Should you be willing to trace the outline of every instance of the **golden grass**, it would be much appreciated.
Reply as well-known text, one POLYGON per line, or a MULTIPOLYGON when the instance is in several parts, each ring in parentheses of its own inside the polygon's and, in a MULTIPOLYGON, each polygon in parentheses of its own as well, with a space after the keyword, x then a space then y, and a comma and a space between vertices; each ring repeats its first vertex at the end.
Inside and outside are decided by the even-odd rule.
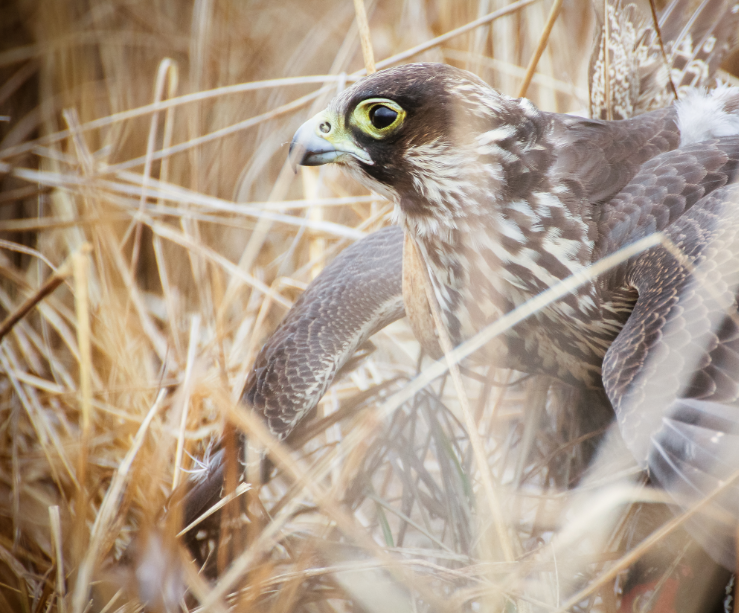
MULTIPOLYGON (((451 381, 438 377, 415 396, 402 389, 427 364, 404 321, 378 334, 375 352, 348 371, 328 392, 314 421, 287 447, 271 438, 258 420, 234 405, 257 350, 307 283, 347 244, 388 223, 390 205, 342 177, 334 168, 304 169, 296 178, 286 163, 286 147, 296 127, 361 72, 364 65, 352 2, 335 0, 265 2, 152 0, 147 2, 59 0, 35 3, 16 0, 0 8, 5 47, 0 53, 0 113, 11 120, 0 124, 1 306, 4 316, 18 315, 0 350, 0 611, 137 611, 143 598, 158 610, 336 611, 532 610, 545 601, 555 609, 619 555, 625 523, 620 513, 634 492, 591 485, 573 489, 591 455, 572 413, 586 404, 580 393, 540 377, 516 383, 517 373, 462 370, 460 382, 470 403, 464 411, 451 381), (164 514, 170 494, 220 435, 228 420, 269 451, 280 471, 250 499, 249 543, 213 581, 200 576, 177 539, 177 513, 164 514), (180 602, 182 585, 192 594, 180 602)), ((365 1, 376 65, 420 45, 412 59, 446 61, 474 71, 507 94, 517 94, 552 8, 543 0, 452 37, 436 38, 507 5, 503 1, 365 1)), ((544 110, 585 112, 593 17, 585 0, 564 5, 528 87, 528 96, 544 110)), ((603 586, 578 598, 584 608, 612 611, 615 599, 611 574, 603 586)))

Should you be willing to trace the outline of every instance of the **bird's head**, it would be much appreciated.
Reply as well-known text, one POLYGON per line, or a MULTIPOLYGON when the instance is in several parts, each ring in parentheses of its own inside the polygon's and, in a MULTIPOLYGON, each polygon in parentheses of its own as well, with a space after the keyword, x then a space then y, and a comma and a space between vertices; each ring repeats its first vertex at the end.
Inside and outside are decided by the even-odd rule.
POLYGON ((515 199, 522 187, 530 188, 533 166, 541 167, 544 148, 538 145, 545 123, 540 112, 528 101, 509 98, 498 93, 473 74, 447 65, 423 63, 406 65, 378 72, 358 82, 334 99, 326 109, 302 125, 292 140, 289 156, 293 166, 338 163, 368 188, 397 203, 396 214, 422 234, 434 234, 444 227, 456 227, 457 218, 479 214, 478 207, 489 207, 498 198, 515 199))

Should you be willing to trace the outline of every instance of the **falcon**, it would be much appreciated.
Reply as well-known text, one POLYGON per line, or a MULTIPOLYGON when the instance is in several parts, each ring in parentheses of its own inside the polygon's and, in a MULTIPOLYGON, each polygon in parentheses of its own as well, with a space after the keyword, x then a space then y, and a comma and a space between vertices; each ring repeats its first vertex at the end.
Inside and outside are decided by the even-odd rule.
MULTIPOLYGON (((735 522, 739 491, 730 484, 739 461, 739 330, 735 306, 739 277, 739 187, 734 186, 739 160, 739 90, 723 87, 708 94, 690 87, 717 64, 715 27, 729 28, 734 22, 724 18, 696 37, 699 46, 676 41, 674 54, 683 65, 679 103, 623 121, 606 121, 542 112, 527 100, 505 97, 468 72, 440 64, 411 64, 379 72, 355 84, 297 131, 288 154, 294 166, 336 163, 368 188, 395 202, 395 225, 373 233, 338 256, 307 289, 260 352, 244 388, 243 402, 263 415, 274 436, 285 439, 318 402, 337 373, 364 341, 387 324, 408 314, 417 337, 429 354, 441 354, 414 265, 425 268, 449 338, 457 345, 546 290, 644 238, 661 231, 663 242, 580 284, 574 291, 532 314, 484 347, 477 359, 529 373, 543 373, 580 387, 606 390, 627 446, 655 480, 687 508, 724 484, 710 518, 691 530, 716 560, 733 569, 735 522)), ((623 11, 611 11, 612 31, 624 35, 626 47, 647 42, 649 49, 640 59, 641 80, 632 80, 628 66, 613 110, 607 112, 603 96, 592 95, 593 115, 624 117, 662 105, 669 77, 660 70, 662 52, 642 24, 630 31, 623 11)), ((185 523, 199 515, 220 494, 224 467, 217 456, 208 475, 189 492, 185 523)), ((690 29, 668 12, 662 35, 671 28, 690 38, 690 29)), ((596 52, 591 68, 595 85, 603 54, 596 52)))
MULTIPOLYGON (((361 183, 395 203, 395 220, 415 247, 428 274, 448 335, 456 345, 551 287, 651 233, 663 232, 665 241, 584 282, 567 295, 530 315, 484 349, 484 361, 526 372, 547 374, 580 387, 604 388, 614 408, 626 444, 654 479, 684 504, 691 504, 731 476, 739 458, 739 333, 735 298, 739 284, 739 187, 734 186, 739 158, 739 90, 723 87, 710 93, 694 90, 675 105, 628 120, 608 122, 538 111, 528 100, 505 97, 468 72, 442 64, 410 64, 373 74, 344 92, 298 130, 289 149, 292 163, 310 165, 337 163, 361 183)), ((343 325, 340 316, 321 330, 323 337, 341 338, 348 354, 372 331, 387 322, 388 303, 379 298, 375 305, 342 305, 360 319, 353 335, 330 330, 343 325)), ((697 537, 726 566, 734 565, 732 512, 705 522, 697 537)), ((263 410, 274 431, 289 431, 301 417, 287 405, 272 409, 259 406, 260 386, 248 387, 246 400, 263 410)), ((356 244, 347 259, 373 252, 369 239, 356 244)), ((737 491, 728 490, 720 500, 731 512, 737 491)), ((307 394, 326 391, 319 379, 307 394)), ((402 239, 398 231, 385 231, 398 245, 402 239)))

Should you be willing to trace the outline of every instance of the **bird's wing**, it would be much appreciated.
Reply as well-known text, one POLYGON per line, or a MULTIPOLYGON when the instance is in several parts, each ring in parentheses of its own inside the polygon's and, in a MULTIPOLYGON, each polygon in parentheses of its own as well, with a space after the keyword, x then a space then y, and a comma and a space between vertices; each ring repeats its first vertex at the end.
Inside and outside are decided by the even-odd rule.
POLYGON ((556 183, 563 179, 579 181, 582 189, 582 197, 589 202, 597 203, 608 200, 620 191, 634 176, 645 162, 659 154, 676 148, 681 140, 677 120, 678 116, 675 107, 668 107, 624 122, 608 122, 558 114, 545 114, 551 121, 550 142, 546 144, 557 151, 556 161, 549 172, 556 183))
POLYGON ((736 180, 739 154, 739 137, 725 137, 691 145, 659 155, 642 165, 629 184, 607 203, 596 209, 599 237, 596 243, 595 260, 610 254, 620 247, 635 241, 651 233, 665 229, 709 193, 736 180))
MULTIPOLYGON (((604 363, 604 385, 613 405, 626 444, 638 460, 647 465, 653 478, 686 509, 706 498, 732 478, 739 467, 739 325, 735 301, 739 288, 739 184, 722 186, 701 199, 665 231, 667 242, 640 255, 631 267, 627 279, 640 294, 633 312, 607 354, 604 363)), ((735 519, 725 510, 739 508, 739 486, 733 486, 717 496, 705 514, 691 524, 691 532, 718 562, 733 568, 735 557, 733 538, 736 532, 735 519)))
POLYGON ((338 372, 359 346, 377 331, 405 315, 402 294, 402 266, 403 230, 393 225, 373 233, 344 250, 310 285, 260 351, 244 388, 242 399, 264 416, 271 431, 280 439, 286 437, 303 417, 314 408, 338 372))
MULTIPOLYGON (((287 437, 299 422, 316 406, 337 373, 358 348, 372 335, 393 321, 405 315, 401 289, 402 271, 403 232, 399 227, 391 226, 372 233, 349 247, 331 262, 309 286, 259 352, 242 393, 242 400, 250 407, 261 413, 273 434, 280 439, 287 437)), ((183 499, 183 519, 186 526, 195 521, 220 499, 224 478, 223 450, 221 449, 190 481, 183 499)), ((187 538, 192 550, 197 551, 197 535, 193 531, 187 538)))

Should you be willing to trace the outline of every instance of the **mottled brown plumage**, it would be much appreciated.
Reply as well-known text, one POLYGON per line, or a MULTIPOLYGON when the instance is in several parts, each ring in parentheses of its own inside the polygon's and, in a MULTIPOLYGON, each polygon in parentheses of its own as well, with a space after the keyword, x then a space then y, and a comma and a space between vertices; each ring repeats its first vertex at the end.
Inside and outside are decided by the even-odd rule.
MULTIPOLYGON (((736 478, 739 465, 739 320, 736 301, 739 290, 739 185, 729 185, 713 191, 666 229, 666 237, 675 248, 656 247, 645 253, 628 270, 629 281, 639 292, 639 299, 625 327, 611 347, 604 362, 604 383, 618 416, 624 439, 635 456, 648 464, 651 476, 686 507, 736 478)), ((725 515, 713 513, 690 524, 693 536, 703 544, 715 559, 731 569, 735 558, 734 538, 739 501, 739 488, 736 484, 717 498, 714 511, 723 507, 725 515)), ((739 150, 739 139, 732 139, 739 150)))
MULTIPOLYGON (((739 416, 733 417, 737 376, 726 375, 736 363, 732 267, 719 268, 733 251, 733 232, 739 225, 729 206, 739 158, 739 90, 722 90, 711 96, 690 94, 681 104, 617 123, 541 112, 528 102, 503 96, 469 73, 437 63, 401 66, 370 76, 342 93, 326 110, 301 128, 291 146, 293 162, 307 164, 337 162, 363 183, 396 203, 396 218, 427 268, 448 334, 457 344, 551 286, 648 233, 664 230, 669 240, 687 253, 688 261, 677 259, 657 247, 580 286, 576 291, 532 315, 487 347, 481 359, 527 372, 548 374, 575 385, 599 388, 604 382, 625 438, 638 460, 649 465, 657 479, 683 503, 688 505, 726 475, 710 435, 685 434, 687 425, 703 424, 709 433, 734 437, 739 416), (714 314, 706 320, 720 328, 691 333, 672 355, 693 355, 681 373, 692 385, 657 387, 656 412, 646 391, 660 380, 653 356, 671 347, 661 342, 688 307, 696 311, 690 322, 699 322, 702 305, 714 314), (705 301, 690 280, 691 265, 714 265, 728 315, 705 301), (664 419, 682 423, 684 440, 660 427, 664 419)), ((402 232, 391 228, 354 245, 314 282, 260 354, 244 391, 244 400, 263 414, 275 435, 283 439, 316 403, 343 362, 376 330, 405 313, 400 299, 402 232)), ((733 532, 727 521, 703 539, 711 553, 727 565, 733 563, 733 551, 716 544, 733 532)), ((213 489, 205 479, 203 487, 209 496, 213 489)), ((678 328, 673 337, 685 339, 678 328)))
POLYGON ((270 430, 281 440, 292 431, 308 410, 316 405, 337 373, 362 341, 404 314, 400 284, 401 272, 402 234, 395 228, 385 228, 343 251, 302 295, 258 355, 246 382, 242 400, 264 415, 270 430))
MULTIPOLYGON (((632 190, 657 178, 664 184, 665 196, 673 194, 686 208, 710 180, 727 181, 734 169, 712 166, 715 156, 709 149, 697 151, 696 165, 707 155, 709 177, 672 178, 664 169, 683 164, 686 154, 666 154, 680 143, 676 109, 664 109, 624 122, 606 122, 540 112, 527 101, 504 97, 468 73, 443 65, 421 64, 398 67, 370 77, 338 98, 320 118, 336 122, 335 131, 341 131, 374 162, 370 164, 351 155, 341 161, 352 174, 397 202, 396 215, 425 261, 452 342, 461 342, 504 313, 633 239, 621 227, 609 228, 613 217, 623 215, 631 204, 619 199, 608 202, 638 175, 632 190), (408 109, 404 125, 389 137, 373 140, 347 118, 362 101, 389 99, 408 109), (438 104, 417 114, 413 106, 424 91, 438 104), (647 161, 662 154, 655 163, 639 173, 647 161), (682 191, 690 189, 693 199, 683 198, 682 191), (435 129, 426 129, 429 116, 435 129)), ((540 372, 583 386, 599 386, 601 360, 627 315, 622 306, 626 290, 600 280, 582 285, 578 291, 522 322, 486 353, 486 359, 527 372, 540 372)))
MULTIPOLYGON (((366 185, 390 197, 396 204, 396 217, 415 244, 429 272, 434 293, 452 341, 457 344, 560 281, 650 233, 661 231, 696 263, 702 262, 712 236, 726 237, 718 248, 723 255, 739 220, 726 213, 739 162, 739 90, 721 89, 712 94, 691 93, 679 105, 615 123, 540 112, 526 101, 504 97, 469 74, 445 65, 407 65, 373 75, 337 98, 326 111, 300 129, 293 144, 299 162, 322 162, 330 146, 339 152, 335 160, 366 185), (364 105, 386 105, 394 110, 394 122, 376 130, 356 117, 364 105), (714 221, 721 206, 726 227, 714 221), (434 129, 428 129, 424 118, 432 116, 434 129), (415 113, 413 104, 423 105, 424 113, 415 113)), ((585 283, 569 295, 535 313, 505 333, 485 351, 482 359, 526 372, 547 374, 577 385, 597 387, 604 383, 627 443, 638 460, 651 467, 657 480, 686 505, 710 491, 711 484, 728 476, 718 463, 690 455, 698 443, 711 459, 710 437, 691 437, 689 450, 677 455, 684 465, 664 463, 666 444, 677 445, 674 433, 661 434, 660 424, 682 397, 696 420, 716 412, 686 401, 721 387, 724 401, 736 400, 735 377, 720 377, 724 367, 717 367, 718 356, 730 364, 729 342, 708 328, 713 344, 705 345, 698 329, 684 336, 687 370, 671 369, 672 382, 660 391, 653 407, 640 396, 651 377, 652 352, 664 349, 655 339, 666 332, 672 314, 683 308, 691 261, 666 263, 663 248, 650 250, 585 283), (708 476, 699 479, 691 471, 701 467, 708 476), (694 374, 693 386, 677 385, 694 374)), ((716 558, 728 565, 733 564, 733 546, 718 546, 732 534, 732 523, 715 524, 703 540, 716 558)), ((721 291, 733 298, 736 287, 722 278, 721 291)), ((712 434, 728 435, 734 430, 713 424, 712 434)), ((701 293, 697 305, 716 310, 701 293)))

